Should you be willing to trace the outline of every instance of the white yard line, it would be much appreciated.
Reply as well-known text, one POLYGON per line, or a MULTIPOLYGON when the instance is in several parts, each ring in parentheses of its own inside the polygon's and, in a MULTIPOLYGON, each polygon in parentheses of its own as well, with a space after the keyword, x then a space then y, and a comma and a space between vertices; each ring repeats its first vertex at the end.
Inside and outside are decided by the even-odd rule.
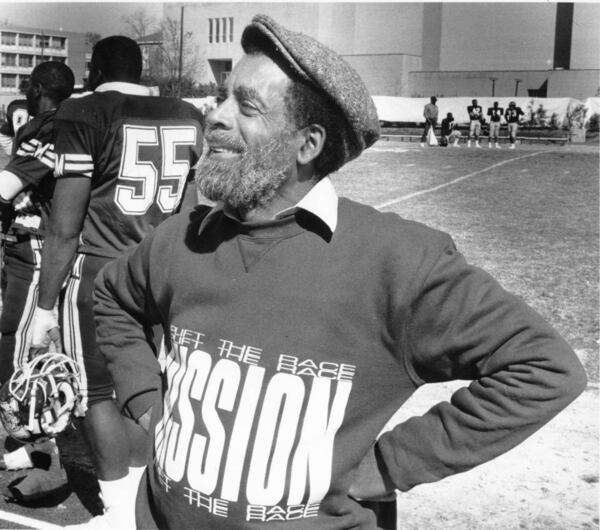
POLYGON ((407 152, 417 150, 417 147, 413 148, 409 147, 401 146, 386 145, 385 147, 383 146, 377 147, 379 146, 374 146, 369 149, 369 152, 392 152, 396 153, 407 152))
POLYGON ((382 209, 401 202, 429 193, 439 190, 491 170, 514 161, 531 157, 536 156, 543 153, 538 151, 538 152, 531 153, 505 160, 474 172, 459 177, 443 184, 419 191, 393 199, 387 201, 374 207, 377 209, 382 209))
POLYGON ((7 522, 13 523, 29 528, 37 530, 57 530, 65 527, 49 523, 32 518, 0 510, 0 520, 9 521, 7 522))

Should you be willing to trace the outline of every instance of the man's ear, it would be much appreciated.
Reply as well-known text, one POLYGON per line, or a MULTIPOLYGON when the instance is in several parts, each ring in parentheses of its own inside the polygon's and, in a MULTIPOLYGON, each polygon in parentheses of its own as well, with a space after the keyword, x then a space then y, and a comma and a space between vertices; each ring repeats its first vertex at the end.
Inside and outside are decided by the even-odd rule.
POLYGON ((40 97, 43 93, 43 87, 41 83, 36 83, 32 85, 32 90, 34 95, 36 99, 40 97))
POLYGON ((311 124, 304 128, 300 132, 303 140, 298 151, 297 158, 297 163, 300 165, 305 165, 315 160, 319 156, 323 149, 326 136, 326 131, 320 124, 311 124))

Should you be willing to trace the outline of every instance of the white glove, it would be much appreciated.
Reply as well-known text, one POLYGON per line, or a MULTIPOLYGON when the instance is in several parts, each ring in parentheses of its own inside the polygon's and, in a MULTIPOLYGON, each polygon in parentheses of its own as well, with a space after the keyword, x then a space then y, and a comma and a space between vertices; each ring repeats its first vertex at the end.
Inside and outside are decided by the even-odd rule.
POLYGON ((31 340, 31 350, 34 355, 48 351, 50 344, 54 344, 55 351, 62 352, 62 346, 58 321, 58 311, 56 306, 51 310, 46 310, 39 307, 35 309, 30 330, 31 340))

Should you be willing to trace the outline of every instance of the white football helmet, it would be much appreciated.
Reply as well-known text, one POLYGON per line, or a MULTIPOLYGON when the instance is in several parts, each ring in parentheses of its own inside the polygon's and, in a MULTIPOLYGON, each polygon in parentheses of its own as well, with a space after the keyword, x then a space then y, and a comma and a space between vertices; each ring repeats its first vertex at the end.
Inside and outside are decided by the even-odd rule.
POLYGON ((21 441, 31 441, 44 437, 53 437, 63 431, 70 425, 74 410, 82 399, 79 380, 80 372, 77 364, 63 353, 46 353, 36 357, 16 370, 8 381, 0 389, 0 419, 9 436, 21 441))

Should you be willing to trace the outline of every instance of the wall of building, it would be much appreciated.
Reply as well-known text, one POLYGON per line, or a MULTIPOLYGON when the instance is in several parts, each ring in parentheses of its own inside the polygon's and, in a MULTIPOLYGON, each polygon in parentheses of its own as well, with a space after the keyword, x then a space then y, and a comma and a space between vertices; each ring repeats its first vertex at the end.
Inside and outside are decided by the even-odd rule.
MULTIPOLYGON (((401 10, 398 4, 384 3, 363 4, 357 3, 216 3, 186 4, 184 10, 184 33, 191 33, 188 43, 202 56, 196 76, 198 83, 219 82, 215 73, 220 71, 216 67, 231 59, 233 65, 243 56, 240 44, 242 32, 256 13, 267 14, 289 29, 310 35, 336 51, 357 68, 359 73, 373 90, 388 90, 395 96, 399 90, 408 87, 408 73, 411 69, 420 68, 421 40, 411 29, 422 24, 422 5, 414 3, 402 4, 401 10), (209 42, 209 19, 233 19, 233 40, 209 42)), ((181 15, 181 4, 165 4, 164 16, 179 20, 181 15)))
MULTIPOLYGON (((575 3, 570 71, 553 70, 556 3, 394 3, 327 3, 247 3, 211 2, 205 3, 185 4, 184 29, 187 43, 201 56, 195 79, 200 82, 219 82, 228 60, 233 66, 242 56, 240 41, 243 29, 257 12, 267 14, 291 30, 300 31, 316 38, 339 53, 356 68, 373 94, 396 96, 426 96, 433 93, 449 96, 491 95, 491 77, 496 77, 495 95, 514 96, 515 79, 522 79, 518 95, 527 95, 527 89, 538 89, 548 79, 548 97, 567 97, 584 98, 597 95, 600 63, 600 4, 575 3), (233 19, 232 40, 209 43, 209 22, 210 18, 233 19)), ((179 20, 181 4, 167 3, 164 8, 164 15, 179 20)))
POLYGON ((395 54, 381 55, 376 56, 370 55, 357 55, 344 57, 360 74, 367 88, 372 95, 381 95, 400 96, 410 93, 410 75, 412 70, 420 68, 421 58, 409 55, 395 54))
POLYGON ((536 70, 552 68, 556 10, 556 3, 444 3, 443 8, 440 71, 471 70, 536 70))
POLYGON ((66 33, 69 45, 69 53, 67 63, 74 73, 75 81, 75 85, 81 85, 87 77, 86 62, 91 52, 91 47, 86 43, 84 34, 80 33, 66 33))
POLYGON ((571 69, 596 69, 600 68, 600 5, 597 3, 577 3, 574 5, 573 22, 573 31, 571 49, 571 69))
POLYGON ((422 70, 435 71, 440 70, 441 46, 443 3, 431 3, 426 3, 423 8, 422 33, 421 42, 422 40, 422 70))

